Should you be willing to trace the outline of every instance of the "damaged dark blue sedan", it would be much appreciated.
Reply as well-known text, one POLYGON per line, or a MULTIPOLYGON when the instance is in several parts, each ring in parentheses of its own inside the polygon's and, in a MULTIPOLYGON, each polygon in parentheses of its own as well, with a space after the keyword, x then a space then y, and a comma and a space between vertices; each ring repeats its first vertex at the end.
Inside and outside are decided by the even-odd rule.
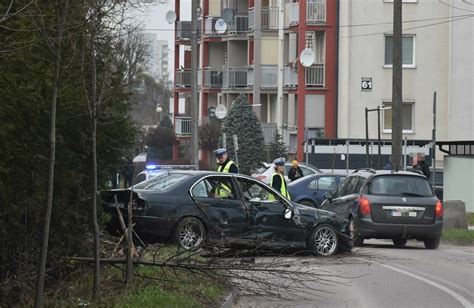
MULTIPOLYGON (((174 241, 183 248, 191 250, 199 248, 204 245, 218 244, 250 247, 283 248, 297 248, 308 249, 321 256, 332 256, 342 249, 346 250, 352 248, 352 243, 347 220, 333 213, 293 203, 287 200, 276 191, 262 182, 243 175, 196 171, 173 171, 163 173, 133 187, 133 199, 132 203, 134 228, 139 235, 150 241, 174 241)), ((102 193, 105 211, 113 215, 109 228, 118 230, 119 222, 116 206, 127 220, 127 205, 131 195, 130 189, 109 191, 102 193)))

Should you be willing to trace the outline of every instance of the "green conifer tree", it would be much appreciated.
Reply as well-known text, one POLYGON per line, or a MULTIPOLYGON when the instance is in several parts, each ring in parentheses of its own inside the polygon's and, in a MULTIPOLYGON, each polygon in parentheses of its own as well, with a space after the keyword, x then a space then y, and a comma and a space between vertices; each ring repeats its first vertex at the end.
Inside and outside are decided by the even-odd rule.
POLYGON ((282 157, 287 158, 288 149, 287 148, 280 133, 279 133, 277 129, 274 136, 274 140, 270 143, 268 154, 269 152, 269 155, 268 160, 271 161, 275 159, 276 158, 282 157))
POLYGON ((261 163, 265 158, 264 151, 264 143, 263 134, 260 123, 251 106, 244 95, 239 95, 234 101, 228 112, 227 116, 224 120, 223 127, 223 132, 226 133, 227 142, 227 146, 230 151, 231 156, 235 159, 235 153, 233 143, 233 134, 237 135, 239 148, 237 153, 238 155, 240 172, 244 174, 250 174, 251 171, 259 167, 261 163))

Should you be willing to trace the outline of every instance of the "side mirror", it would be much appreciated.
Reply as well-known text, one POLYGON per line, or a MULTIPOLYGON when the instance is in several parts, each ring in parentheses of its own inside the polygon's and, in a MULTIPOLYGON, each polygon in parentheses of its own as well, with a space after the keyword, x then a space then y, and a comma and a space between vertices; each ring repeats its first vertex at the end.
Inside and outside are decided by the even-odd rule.
POLYGON ((333 196, 331 191, 328 191, 324 193, 324 197, 330 201, 332 200, 333 196))
POLYGON ((293 215, 293 211, 290 209, 286 208, 284 214, 285 219, 291 219, 293 215))

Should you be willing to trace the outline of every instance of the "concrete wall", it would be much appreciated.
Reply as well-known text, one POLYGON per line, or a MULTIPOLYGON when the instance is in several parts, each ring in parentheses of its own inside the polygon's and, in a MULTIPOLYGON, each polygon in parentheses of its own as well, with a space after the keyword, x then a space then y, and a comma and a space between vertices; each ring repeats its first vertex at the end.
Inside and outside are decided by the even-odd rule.
POLYGON ((221 5, 220 1, 212 1, 212 0, 208 2, 209 4, 209 14, 210 16, 214 16, 218 17, 221 16, 221 5))
POLYGON ((248 50, 246 41, 229 41, 227 50, 228 52, 228 66, 231 67, 242 66, 246 66, 247 64, 247 54, 248 50))
POLYGON ((278 48, 279 50, 278 41, 278 37, 274 36, 262 36, 261 49, 261 64, 264 65, 277 65, 278 63, 278 48))
POLYGON ((224 64, 225 59, 224 61, 225 48, 223 44, 209 44, 209 66, 214 70, 222 70, 222 68, 224 64))
MULTIPOLYGON (((364 107, 373 108, 391 100, 392 92, 392 69, 384 67, 385 35, 392 31, 392 24, 380 24, 393 21, 393 4, 382 1, 364 0, 353 1, 349 0, 340 0, 340 26, 339 81, 338 138, 365 138, 365 124, 364 107), (372 77, 373 87, 372 91, 361 91, 361 77, 372 77), (344 27, 344 25, 371 24, 371 27, 344 27)), ((403 68, 403 99, 414 102, 413 113, 413 131, 407 135, 409 139, 431 139, 432 125, 432 110, 433 92, 437 90, 438 102, 437 138, 444 141, 447 137, 447 116, 449 93, 449 35, 450 27, 448 23, 417 29, 407 30, 403 33, 415 35, 415 68, 403 68)), ((437 1, 419 1, 415 3, 403 3, 403 20, 411 20, 449 16, 449 7, 441 4, 437 1)), ((377 137, 377 116, 373 112, 369 117, 370 137, 377 137)), ((427 23, 404 24, 404 28, 409 28, 427 23)), ((391 134, 383 134, 382 138, 391 138, 391 134)))
MULTIPOLYGON (((451 53, 451 88, 450 107, 448 111, 449 117, 449 132, 448 136, 449 140, 474 140, 474 40, 474 18, 468 18, 451 23, 451 44, 452 48, 451 53)), ((458 0, 455 7, 466 10, 473 10, 473 6, 458 0)), ((453 16, 466 14, 466 11, 453 9, 453 16)))
POLYGON ((448 201, 451 200, 460 200, 465 202, 467 212, 474 212, 474 157, 464 157, 446 156, 444 160, 444 200, 448 201))

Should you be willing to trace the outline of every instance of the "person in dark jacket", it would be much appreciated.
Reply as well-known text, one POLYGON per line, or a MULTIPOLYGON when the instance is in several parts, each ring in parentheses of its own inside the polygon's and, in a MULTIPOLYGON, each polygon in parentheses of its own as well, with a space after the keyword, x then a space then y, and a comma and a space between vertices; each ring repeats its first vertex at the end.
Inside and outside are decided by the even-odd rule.
POLYGON ((417 165, 420 168, 416 168, 420 170, 421 170, 423 174, 424 174, 427 179, 430 179, 430 175, 431 175, 429 167, 426 163, 424 159, 425 158, 422 158, 418 160, 417 165))
POLYGON ((236 163, 229 159, 228 150, 224 148, 221 148, 214 151, 215 152, 218 165, 219 165, 217 170, 218 172, 229 173, 233 173, 238 174, 239 172, 238 165, 237 167, 236 163))
POLYGON ((292 167, 289 171, 288 173, 288 177, 290 180, 292 182, 304 176, 302 171, 298 164, 297 160, 293 160, 292 163, 292 167))

